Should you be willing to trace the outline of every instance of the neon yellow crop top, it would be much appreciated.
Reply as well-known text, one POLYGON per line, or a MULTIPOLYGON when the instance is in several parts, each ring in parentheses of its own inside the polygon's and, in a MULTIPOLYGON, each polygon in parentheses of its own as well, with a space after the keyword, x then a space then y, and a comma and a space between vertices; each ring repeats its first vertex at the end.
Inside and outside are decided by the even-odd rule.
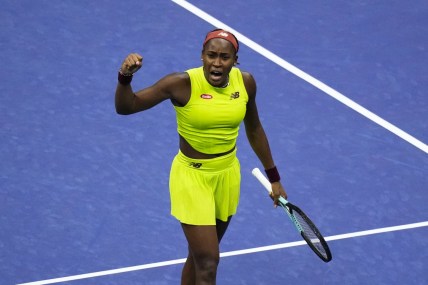
POLYGON ((246 111, 246 105, 248 101, 248 95, 245 88, 241 72, 238 68, 232 68, 229 77, 229 85, 224 88, 212 87, 204 77, 203 67, 191 69, 186 71, 189 74, 191 82, 191 96, 188 103, 184 107, 174 106, 177 116, 178 133, 195 149, 200 152, 210 154, 222 153, 230 150, 235 146, 238 134, 240 124, 244 118, 246 111))

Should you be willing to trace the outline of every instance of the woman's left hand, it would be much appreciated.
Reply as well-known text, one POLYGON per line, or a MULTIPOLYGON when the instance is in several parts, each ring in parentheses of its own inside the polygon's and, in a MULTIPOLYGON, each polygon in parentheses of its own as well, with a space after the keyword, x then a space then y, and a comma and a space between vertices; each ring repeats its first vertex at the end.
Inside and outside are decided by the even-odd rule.
POLYGON ((280 196, 281 196, 286 199, 287 199, 287 194, 284 189, 280 181, 271 184, 272 186, 272 191, 270 195, 274 202, 275 207, 279 205, 279 201, 278 200, 280 196))

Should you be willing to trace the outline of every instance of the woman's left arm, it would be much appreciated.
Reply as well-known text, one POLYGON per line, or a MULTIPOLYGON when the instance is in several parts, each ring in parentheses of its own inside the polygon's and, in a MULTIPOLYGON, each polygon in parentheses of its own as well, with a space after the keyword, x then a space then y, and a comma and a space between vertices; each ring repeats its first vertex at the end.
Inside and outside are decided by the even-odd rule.
MULTIPOLYGON (((253 77, 250 73, 242 72, 246 89, 249 97, 247 105, 246 116, 245 114, 244 122, 247 138, 253 150, 266 170, 276 168, 272 155, 267 137, 259 118, 256 102, 256 93, 257 89, 255 81, 253 77)), ((275 203, 277 206, 277 201, 280 195, 287 199, 287 195, 280 181, 272 182, 272 192, 275 203)))

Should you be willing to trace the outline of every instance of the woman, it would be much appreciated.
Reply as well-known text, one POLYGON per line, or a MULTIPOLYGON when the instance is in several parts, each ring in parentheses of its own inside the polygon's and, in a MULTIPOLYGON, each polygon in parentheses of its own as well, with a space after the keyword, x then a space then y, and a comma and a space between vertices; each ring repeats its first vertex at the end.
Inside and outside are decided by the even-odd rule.
POLYGON ((240 166, 236 154, 236 141, 240 123, 244 121, 247 137, 253 150, 260 160, 272 185, 272 197, 276 206, 279 196, 287 197, 280 181, 280 177, 273 160, 266 135, 259 119, 256 103, 256 84, 251 74, 234 67, 237 63, 239 44, 235 36, 226 30, 217 29, 208 33, 204 41, 201 57, 203 66, 180 73, 174 73, 166 76, 151 86, 134 93, 131 86, 132 75, 141 68, 143 59, 139 54, 134 53, 127 56, 122 65, 118 75, 118 83, 115 96, 116 111, 120 114, 127 115, 146 110, 167 99, 171 101, 176 111, 179 137, 179 150, 171 166, 170 180, 171 214, 179 220, 188 243, 188 256, 182 272, 181 284, 188 285, 215 284, 217 267, 219 262, 219 244, 238 205, 240 189, 240 166))

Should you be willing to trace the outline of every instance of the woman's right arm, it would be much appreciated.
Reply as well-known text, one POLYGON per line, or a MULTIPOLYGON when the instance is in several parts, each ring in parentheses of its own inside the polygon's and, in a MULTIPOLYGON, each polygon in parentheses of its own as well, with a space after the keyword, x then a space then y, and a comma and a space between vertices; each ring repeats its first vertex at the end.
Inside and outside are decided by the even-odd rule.
POLYGON ((128 75, 135 74, 141 67, 143 58, 138 54, 129 54, 122 64, 119 76, 119 81, 116 88, 115 97, 115 106, 117 114, 126 115, 133 114, 150 108, 158 104, 167 99, 172 99, 176 101, 180 101, 180 91, 185 90, 185 88, 188 84, 188 77, 186 73, 174 73, 164 77, 154 84, 137 92, 134 92, 130 83, 128 80, 133 78, 128 75))

